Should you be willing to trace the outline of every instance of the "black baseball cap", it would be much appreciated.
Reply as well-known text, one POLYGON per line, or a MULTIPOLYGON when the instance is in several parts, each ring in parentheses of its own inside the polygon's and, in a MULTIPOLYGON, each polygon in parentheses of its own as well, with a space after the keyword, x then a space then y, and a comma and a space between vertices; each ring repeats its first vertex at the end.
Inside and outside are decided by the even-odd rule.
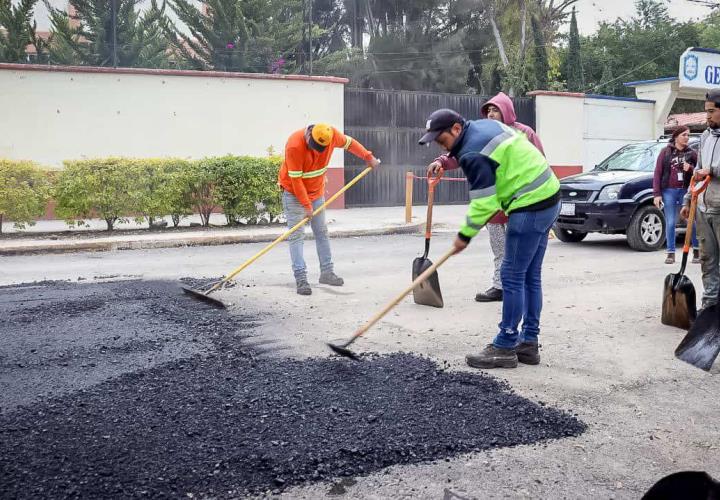
POLYGON ((706 101, 715 103, 715 106, 720 108, 720 89, 713 89, 706 94, 706 101))
POLYGON ((458 113, 453 110, 444 108, 445 109, 439 109, 430 114, 426 123, 426 133, 420 138, 419 143, 421 146, 427 144, 433 141, 443 132, 449 129, 456 123, 464 123, 464 118, 458 113))

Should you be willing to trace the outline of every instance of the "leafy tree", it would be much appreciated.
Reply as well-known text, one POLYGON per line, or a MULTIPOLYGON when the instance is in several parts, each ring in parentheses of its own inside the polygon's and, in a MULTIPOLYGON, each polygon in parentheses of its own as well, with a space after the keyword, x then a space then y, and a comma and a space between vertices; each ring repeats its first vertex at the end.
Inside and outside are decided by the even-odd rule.
POLYGON ((0 160, 0 235, 2 231, 3 220, 13 221, 16 228, 22 229, 29 225, 35 225, 35 219, 44 214, 49 197, 51 184, 49 173, 32 162, 0 160))
POLYGON ((700 42, 702 47, 720 49, 720 7, 706 18, 699 26, 700 42))
MULTIPOLYGON (((612 23, 602 23, 596 33, 591 36, 582 38, 581 47, 587 85, 586 89, 626 96, 634 96, 634 90, 623 86, 622 82, 650 79, 666 76, 677 75, 679 57, 688 46, 699 46, 701 25, 692 22, 680 23, 671 18, 664 3, 654 0, 638 0, 636 4, 636 14, 630 19, 618 19, 612 23), (609 89, 606 84, 608 74, 614 75, 617 80, 609 89)), ((567 72, 569 67, 566 63, 563 67, 565 76, 570 82, 570 76, 567 72)), ((569 52, 565 52, 565 59, 569 59, 569 52)))

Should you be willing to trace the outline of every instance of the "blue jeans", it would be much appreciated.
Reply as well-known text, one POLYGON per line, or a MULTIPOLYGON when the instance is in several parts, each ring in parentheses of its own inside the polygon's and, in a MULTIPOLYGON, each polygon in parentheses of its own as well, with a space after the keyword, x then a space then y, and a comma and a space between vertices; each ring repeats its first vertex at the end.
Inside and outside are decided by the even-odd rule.
MULTIPOLYGON (((324 210, 311 219, 310 224, 314 235, 321 273, 333 271, 333 265, 324 210)), ((305 231, 305 227, 301 227, 288 237, 289 247, 293 272, 296 279, 307 280, 307 271, 303 253, 303 243, 305 231)), ((293 194, 283 190, 283 206, 287 221, 288 230, 305 218, 305 209, 293 194)), ((324 197, 311 202, 314 210, 324 203, 324 197)))
MULTIPOLYGON (((666 244, 668 253, 675 253, 676 249, 676 224, 679 211, 682 206, 683 200, 686 190, 682 188, 667 188, 662 191, 662 198, 664 206, 664 212, 666 223, 666 244)), ((695 249, 699 248, 696 232, 696 225, 693 223, 692 234, 692 247, 695 249)))
POLYGON ((537 344, 542 303, 541 270, 548 241, 548 234, 559 213, 560 203, 543 210, 531 212, 515 212, 510 214, 506 232, 505 256, 502 264, 501 275, 503 287, 503 300, 502 319, 499 325, 499 332, 492 343, 498 348, 513 348, 522 342, 537 344), (522 335, 517 331, 522 319, 522 335))

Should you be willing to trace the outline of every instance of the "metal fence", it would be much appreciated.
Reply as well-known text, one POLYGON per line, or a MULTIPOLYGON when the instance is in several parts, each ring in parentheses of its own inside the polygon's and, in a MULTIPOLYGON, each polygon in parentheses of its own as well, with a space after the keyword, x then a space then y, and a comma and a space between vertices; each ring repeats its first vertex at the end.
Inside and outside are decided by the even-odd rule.
MULTIPOLYGON (((383 161, 382 166, 363 179, 345 194, 345 204, 349 207, 394 206, 404 205, 405 199, 405 172, 412 171, 419 176, 424 176, 426 167, 441 152, 437 146, 421 147, 416 143, 424 131, 424 126, 428 115, 437 108, 451 108, 471 119, 479 117, 480 107, 488 100, 489 96, 413 92, 347 88, 345 92, 344 107, 345 120, 344 127, 346 133, 358 140, 383 161)), ((436 202, 447 204, 468 202, 467 184, 459 182, 447 182, 440 185, 436 192, 436 202)), ((535 128, 535 107, 533 98, 514 98, 514 105, 519 121, 535 128)), ((349 181, 364 169, 364 163, 350 154, 345 154, 345 182, 349 181)), ((427 187, 425 182, 414 182, 413 199, 419 203, 426 199, 427 187)), ((448 176, 463 176, 461 171, 449 172, 448 176)))

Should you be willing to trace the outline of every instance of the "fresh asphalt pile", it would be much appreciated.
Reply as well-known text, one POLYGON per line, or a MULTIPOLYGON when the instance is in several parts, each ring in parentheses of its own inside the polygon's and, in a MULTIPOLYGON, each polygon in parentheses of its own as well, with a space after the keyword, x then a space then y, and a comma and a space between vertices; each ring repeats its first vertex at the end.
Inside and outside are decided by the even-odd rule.
POLYGON ((253 318, 236 317, 183 296, 172 283, 136 281, 81 285, 67 283, 5 288, 0 293, 0 337, 10 339, 0 361, 0 498, 129 497, 229 497, 280 491, 291 485, 367 474, 395 464, 409 464, 451 457, 461 453, 580 435, 586 427, 573 416, 519 397, 497 379, 477 373, 446 371, 430 360, 409 354, 366 357, 362 363, 332 358, 297 360, 275 356, 260 356, 241 341, 251 333, 253 318), (45 384, 36 373, 64 374, 60 384, 45 384), (29 389, 32 398, 18 395, 19 388, 29 389))

